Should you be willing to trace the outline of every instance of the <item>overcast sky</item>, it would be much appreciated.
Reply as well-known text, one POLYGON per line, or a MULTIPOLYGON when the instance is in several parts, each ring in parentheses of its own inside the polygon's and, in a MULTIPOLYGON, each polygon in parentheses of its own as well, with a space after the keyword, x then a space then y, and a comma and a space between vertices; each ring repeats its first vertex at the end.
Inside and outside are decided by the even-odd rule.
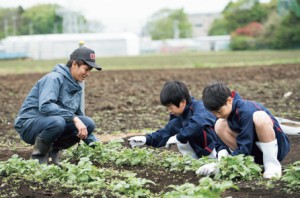
MULTIPOLYGON (((0 7, 16 7, 20 5, 24 8, 27 8, 40 3, 56 3, 66 8, 79 12, 89 20, 96 20, 102 23, 105 27, 105 32, 112 32, 129 31, 138 33, 140 29, 154 13, 163 8, 168 8, 173 9, 184 8, 184 11, 189 14, 196 13, 214 13, 221 12, 230 0, 0 0, 0 7)), ((262 0, 267 1, 269 0, 262 0)))

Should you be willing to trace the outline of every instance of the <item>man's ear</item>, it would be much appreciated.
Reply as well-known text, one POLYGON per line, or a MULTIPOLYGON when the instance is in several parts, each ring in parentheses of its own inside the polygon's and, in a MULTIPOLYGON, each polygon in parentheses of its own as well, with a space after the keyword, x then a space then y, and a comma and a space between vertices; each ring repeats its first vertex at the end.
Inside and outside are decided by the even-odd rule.
POLYGON ((78 65, 77 64, 75 60, 73 60, 72 65, 71 67, 74 68, 78 65))

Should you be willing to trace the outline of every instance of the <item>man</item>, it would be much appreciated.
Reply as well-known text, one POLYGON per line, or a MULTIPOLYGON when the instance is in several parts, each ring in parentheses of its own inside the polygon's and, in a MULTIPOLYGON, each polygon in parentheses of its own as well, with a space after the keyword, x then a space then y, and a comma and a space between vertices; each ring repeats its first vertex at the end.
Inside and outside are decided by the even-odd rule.
POLYGON ((73 51, 67 64, 59 64, 54 67, 53 71, 41 78, 33 87, 25 99, 15 120, 14 127, 24 141, 29 144, 34 144, 34 149, 31 155, 31 159, 36 159, 41 163, 47 163, 50 157, 53 164, 59 164, 59 151, 71 147, 82 139, 87 145, 97 140, 92 133, 95 128, 95 122, 90 118, 85 116, 80 108, 82 91, 81 83, 90 75, 93 68, 100 70, 102 69, 95 62, 95 51, 85 47, 81 47, 73 51))

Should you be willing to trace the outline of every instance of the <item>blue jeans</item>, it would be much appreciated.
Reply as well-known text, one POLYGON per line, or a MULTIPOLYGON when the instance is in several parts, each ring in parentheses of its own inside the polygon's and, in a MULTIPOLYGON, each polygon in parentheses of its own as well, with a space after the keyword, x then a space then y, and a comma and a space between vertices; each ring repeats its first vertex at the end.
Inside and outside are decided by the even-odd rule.
MULTIPOLYGON (((21 128, 16 128, 21 137, 26 143, 30 144, 34 144, 37 137, 38 136, 46 142, 50 144, 54 143, 57 140, 65 136, 77 136, 78 132, 76 127, 73 122, 66 122, 65 119, 59 116, 42 116, 37 118, 27 120, 23 123, 21 128)), ((90 143, 98 140, 96 138, 92 133, 95 129, 95 125, 94 121, 90 118, 85 116, 78 116, 79 119, 84 123, 87 128, 88 133, 88 137, 83 141, 87 144, 91 144, 90 143)), ((79 137, 78 140, 79 142, 79 137)))

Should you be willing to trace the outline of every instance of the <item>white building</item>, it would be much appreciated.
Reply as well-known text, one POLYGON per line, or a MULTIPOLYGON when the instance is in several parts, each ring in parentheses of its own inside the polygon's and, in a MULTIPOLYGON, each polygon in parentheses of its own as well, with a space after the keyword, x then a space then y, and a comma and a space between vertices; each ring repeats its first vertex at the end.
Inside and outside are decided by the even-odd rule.
POLYGON ((185 39, 175 39, 155 40, 151 40, 151 38, 143 38, 140 45, 141 53, 142 54, 160 53, 167 54, 172 53, 176 53, 192 51, 219 51, 228 50, 230 49, 229 44, 230 46, 231 36, 229 35, 223 35, 221 36, 207 36, 185 39))
POLYGON ((217 19, 221 17, 222 15, 219 13, 201 13, 197 14, 192 14, 188 15, 190 23, 191 23, 193 27, 193 31, 192 36, 193 38, 197 37, 201 37, 208 36, 209 30, 211 27, 211 26, 215 19, 217 19))
POLYGON ((108 33, 86 33, 84 34, 51 34, 37 35, 15 36, 10 36, 2 40, 3 50, 4 48, 6 53, 25 53, 30 58, 39 60, 56 59, 64 58, 69 56, 71 52, 79 46, 79 41, 85 41, 85 46, 94 50, 97 57, 110 56, 131 56, 140 54, 140 48, 139 46, 140 40, 138 36, 132 33, 114 33, 116 34, 108 33))

